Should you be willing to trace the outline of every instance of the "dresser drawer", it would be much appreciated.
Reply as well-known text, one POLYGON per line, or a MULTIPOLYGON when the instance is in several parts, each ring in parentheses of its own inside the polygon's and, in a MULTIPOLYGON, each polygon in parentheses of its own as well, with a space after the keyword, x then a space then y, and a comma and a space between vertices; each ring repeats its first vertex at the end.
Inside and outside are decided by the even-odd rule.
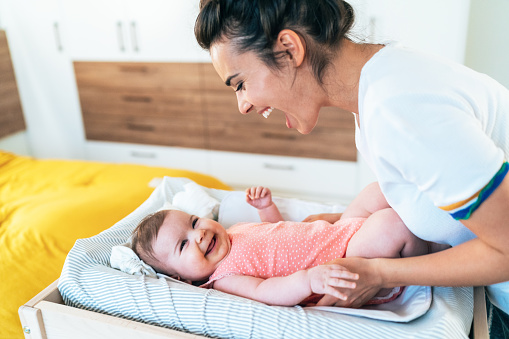
POLYGON ((189 170, 204 173, 208 173, 207 161, 209 151, 198 149, 185 148, 123 143, 99 141, 87 141, 85 144, 85 153, 88 160, 121 163, 133 163, 154 166, 189 170))
POLYGON ((211 153, 210 165, 210 174, 220 179, 238 189, 242 189, 254 185, 260 185, 268 187, 279 195, 298 196, 304 196, 322 201, 350 201, 358 192, 358 168, 357 163, 353 162, 301 158, 226 152, 215 151, 211 153))
POLYGON ((84 88, 80 90, 80 101, 83 115, 94 114, 104 114, 122 116, 145 116, 166 118, 171 119, 179 117, 189 119, 190 122, 197 120, 203 121, 203 112, 202 108, 201 97, 187 90, 178 89, 165 92, 152 92, 145 89, 135 90, 116 89, 84 88))
POLYGON ((356 150, 353 137, 349 131, 320 128, 308 135, 302 135, 294 130, 284 129, 283 126, 276 126, 270 125, 255 128, 248 124, 236 122, 212 122, 208 121, 208 141, 210 149, 217 150, 253 153, 294 156, 299 157, 317 158, 339 160, 352 161, 356 160, 356 150))
POLYGON ((184 118, 171 118, 173 119, 145 116, 141 114, 134 116, 124 116, 100 114, 88 114, 83 116, 85 127, 86 137, 90 140, 99 140, 146 144, 183 147, 200 148, 205 148, 204 127, 203 123, 199 121, 191 122, 184 118))
POLYGON ((74 62, 74 68, 79 91, 83 88, 96 88, 129 89, 134 90, 149 89, 153 91, 162 92, 175 89, 181 89, 197 91, 201 89, 199 78, 200 64, 192 63, 147 63, 125 62, 74 62))

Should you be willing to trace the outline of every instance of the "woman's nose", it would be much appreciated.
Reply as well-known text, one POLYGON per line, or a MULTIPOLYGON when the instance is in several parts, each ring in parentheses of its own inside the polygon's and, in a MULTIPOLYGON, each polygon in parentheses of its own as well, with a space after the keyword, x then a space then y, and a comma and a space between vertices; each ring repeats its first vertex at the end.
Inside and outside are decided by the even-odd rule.
POLYGON ((248 114, 251 108, 252 108, 252 104, 247 101, 242 93, 238 92, 237 93, 238 107, 241 114, 248 114))

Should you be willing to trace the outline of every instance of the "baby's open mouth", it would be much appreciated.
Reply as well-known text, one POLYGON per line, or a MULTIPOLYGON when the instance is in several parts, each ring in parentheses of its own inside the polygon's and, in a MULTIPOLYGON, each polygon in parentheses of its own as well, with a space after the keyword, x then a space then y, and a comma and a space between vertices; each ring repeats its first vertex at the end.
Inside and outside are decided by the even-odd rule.
POLYGON ((209 244, 206 252, 205 255, 207 255, 212 251, 215 246, 216 242, 216 238, 214 235, 213 237, 209 244))

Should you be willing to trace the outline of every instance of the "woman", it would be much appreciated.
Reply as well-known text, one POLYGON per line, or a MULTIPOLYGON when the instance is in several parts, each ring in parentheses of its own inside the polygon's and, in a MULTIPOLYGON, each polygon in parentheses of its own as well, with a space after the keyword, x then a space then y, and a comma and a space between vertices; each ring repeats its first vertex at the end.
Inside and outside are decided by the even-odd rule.
MULTIPOLYGON (((214 67, 227 86, 235 89, 241 114, 269 114, 275 108, 285 113, 287 126, 305 134, 312 131, 318 119, 320 107, 334 106, 354 112, 356 122, 356 143, 359 151, 372 168, 387 200, 414 234, 425 240, 452 245, 451 249, 419 257, 399 259, 370 259, 352 258, 335 260, 348 270, 359 274, 354 288, 340 289, 347 302, 326 296, 320 303, 358 307, 371 298, 376 290, 403 285, 460 286, 489 285, 488 294, 499 316, 507 322, 509 317, 509 180, 507 160, 509 156, 509 91, 492 79, 460 65, 416 52, 393 43, 383 45, 354 43, 348 35, 355 16, 350 5, 340 0, 202 0, 195 28, 196 37, 201 46, 210 51, 214 67)), ((329 214, 328 219, 338 218, 329 214)))

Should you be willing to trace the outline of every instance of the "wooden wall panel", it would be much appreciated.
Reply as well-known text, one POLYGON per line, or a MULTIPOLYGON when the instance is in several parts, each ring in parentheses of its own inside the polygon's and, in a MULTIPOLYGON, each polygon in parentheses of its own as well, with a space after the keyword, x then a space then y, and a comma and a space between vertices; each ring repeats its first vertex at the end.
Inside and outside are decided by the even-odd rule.
POLYGON ((5 31, 0 30, 0 138, 26 129, 17 86, 5 31))
POLYGON ((226 151, 340 160, 355 161, 357 153, 354 142, 354 119, 351 113, 334 108, 323 108, 319 121, 313 132, 303 136, 295 130, 285 128, 285 118, 282 112, 274 111, 268 120, 257 114, 239 114, 235 92, 230 88, 226 87, 210 63, 156 63, 74 62, 75 69, 87 139, 197 148, 226 151))
POLYGON ((317 125, 309 135, 303 135, 293 129, 287 129, 284 114, 275 109, 268 120, 257 114, 240 114, 237 103, 236 96, 233 90, 225 85, 215 71, 211 64, 202 64, 203 91, 205 111, 208 129, 208 144, 210 149, 217 150, 278 155, 351 161, 357 161, 357 152, 355 144, 355 122, 352 113, 329 107, 322 109, 317 125))
POLYGON ((195 148, 206 148, 205 135, 205 126, 200 91, 199 64, 108 62, 75 62, 74 67, 79 93, 86 137, 90 140, 98 140, 195 148))

